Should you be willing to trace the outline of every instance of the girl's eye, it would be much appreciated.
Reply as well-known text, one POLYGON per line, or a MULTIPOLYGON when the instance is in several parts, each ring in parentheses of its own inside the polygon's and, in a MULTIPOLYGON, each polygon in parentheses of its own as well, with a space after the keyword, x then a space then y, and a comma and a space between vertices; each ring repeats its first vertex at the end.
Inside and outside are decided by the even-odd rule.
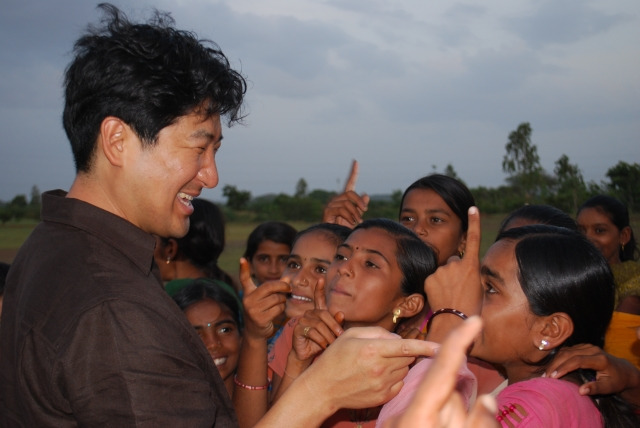
POLYGON ((327 268, 324 266, 317 266, 315 270, 317 274, 318 273, 324 275, 327 273, 327 268))
POLYGON ((492 283, 486 283, 485 282, 484 287, 485 294, 496 294, 497 292, 497 290, 490 284, 492 283))
POLYGON ((291 262, 288 263, 287 266, 288 269, 299 269, 300 267, 300 265, 296 262, 291 261, 291 262))
POLYGON ((346 261, 347 259, 346 257, 341 254, 338 253, 337 255, 336 253, 335 260, 342 261, 346 261))
POLYGON ((366 266, 371 268, 378 269, 379 267, 374 263, 370 261, 366 261, 365 264, 366 266))
POLYGON ((407 216, 401 216, 400 220, 402 223, 406 223, 415 221, 415 218, 411 216, 405 215, 407 216))
POLYGON ((444 220, 438 217, 432 217, 431 220, 432 223, 442 223, 443 221, 444 220))

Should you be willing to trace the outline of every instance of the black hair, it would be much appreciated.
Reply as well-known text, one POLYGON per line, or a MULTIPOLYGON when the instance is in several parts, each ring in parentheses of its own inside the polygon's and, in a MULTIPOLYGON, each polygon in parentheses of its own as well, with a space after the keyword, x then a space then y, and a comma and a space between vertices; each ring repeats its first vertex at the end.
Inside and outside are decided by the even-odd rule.
MULTIPOLYGON (((188 233, 183 237, 176 240, 179 253, 204 272, 207 277, 220 280, 230 285, 234 283, 233 278, 218 266, 218 259, 225 247, 225 219, 221 210, 215 203, 196 197, 192 202, 194 211, 190 218, 190 225, 188 233)), ((167 239, 163 238, 165 244, 167 239)))
POLYGON ((402 196, 400 206, 400 215, 402 212, 403 206, 406 195, 412 190, 417 189, 430 189, 437 193, 461 221, 462 228, 462 232, 466 232, 468 228, 468 210, 471 206, 475 206, 475 201, 473 196, 465 184, 454 178, 440 174, 432 174, 421 178, 410 185, 405 191, 402 196))
POLYGON ((344 242, 351 232, 351 229, 345 226, 332 223, 319 223, 297 233, 295 238, 292 243, 291 248, 293 248, 298 240, 302 237, 310 233, 316 232, 320 232, 337 247, 339 245, 344 242))
POLYGON ((287 245, 291 248, 297 233, 296 229, 287 223, 275 221, 270 221, 259 224, 249 235, 244 256, 248 261, 252 260, 261 243, 268 240, 278 243, 287 245))
POLYGON ((219 114, 228 118, 229 125, 242 119, 241 107, 247 84, 242 75, 230 68, 228 60, 215 43, 207 40, 198 40, 194 33, 177 30, 170 14, 157 11, 147 23, 133 23, 116 7, 105 2, 97 6, 104 13, 100 26, 89 26, 84 35, 77 40, 74 46, 74 58, 64 73, 65 101, 63 124, 71 145, 77 172, 90 172, 97 139, 102 121, 109 116, 118 117, 133 129, 146 147, 156 145, 159 131, 175 122, 178 118, 197 111, 206 118, 219 114))
POLYGON ((606 195, 596 195, 583 203, 578 210, 577 215, 585 208, 592 208, 597 210, 607 216, 616 227, 620 231, 626 227, 630 227, 630 238, 629 242, 619 249, 619 255, 620 261, 638 260, 638 249, 633 230, 630 225, 629 213, 627 207, 624 203, 613 197, 606 195))
POLYGON ((183 312, 190 306, 206 299, 210 299, 229 308, 236 323, 241 332, 243 327, 242 308, 239 299, 231 287, 218 281, 205 278, 191 279, 179 290, 171 296, 183 312))
POLYGON ((437 257, 433 249, 422 241, 414 232, 402 225, 392 220, 381 218, 365 220, 353 229, 352 233, 357 230, 377 228, 386 232, 394 238, 396 242, 396 259, 403 276, 401 287, 403 295, 408 296, 412 294, 418 293, 425 297, 424 284, 425 279, 438 268, 437 257))
POLYGON ((501 223, 498 235, 510 226, 510 223, 518 219, 523 219, 528 220, 535 224, 545 224, 559 227, 563 227, 572 230, 577 231, 577 225, 575 220, 565 212, 551 205, 533 204, 531 205, 525 205, 514 210, 505 217, 501 223))
MULTIPOLYGON (((555 348, 540 361, 531 363, 542 367, 551 362, 561 347, 585 343, 603 348, 605 334, 613 313, 615 289, 613 276, 609 266, 603 255, 588 239, 578 232, 566 228, 546 225, 529 225, 504 231, 498 236, 497 241, 505 239, 515 240, 515 255, 518 266, 518 279, 529 304, 531 312, 539 316, 546 316, 558 312, 566 313, 572 319, 574 331, 559 347, 555 348)), ((629 403, 614 395, 598 397, 595 402, 605 421, 605 426, 636 426, 638 421, 629 403)), ((587 372, 580 371, 581 378, 587 372)))

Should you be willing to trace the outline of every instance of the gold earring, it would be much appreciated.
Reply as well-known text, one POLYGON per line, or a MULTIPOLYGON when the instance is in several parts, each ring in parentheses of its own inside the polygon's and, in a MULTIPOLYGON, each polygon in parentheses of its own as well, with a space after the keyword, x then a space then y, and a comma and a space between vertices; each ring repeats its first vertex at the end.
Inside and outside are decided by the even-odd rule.
POLYGON ((167 265, 170 264, 171 260, 171 258, 169 255, 166 260, 166 263, 167 265))
POLYGON ((392 320, 394 324, 397 324, 398 318, 399 318, 401 314, 401 310, 402 309, 398 308, 394 310, 393 314, 393 318, 392 320))

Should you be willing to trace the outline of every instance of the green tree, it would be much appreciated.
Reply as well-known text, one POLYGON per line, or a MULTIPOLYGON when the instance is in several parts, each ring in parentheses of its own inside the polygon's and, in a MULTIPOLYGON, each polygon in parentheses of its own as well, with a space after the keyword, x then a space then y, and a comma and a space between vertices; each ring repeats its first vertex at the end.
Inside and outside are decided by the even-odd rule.
POLYGON ((620 162, 607 170, 606 175, 610 181, 608 185, 615 194, 628 205, 628 207, 634 211, 640 211, 640 167, 639 163, 629 164, 621 160, 620 162))
POLYGON ((539 196, 543 193, 547 178, 545 173, 540 164, 537 148, 531 141, 532 128, 528 122, 522 122, 516 130, 511 132, 508 137, 509 141, 505 146, 506 154, 504 155, 502 165, 503 171, 509 175, 508 182, 513 185, 521 189, 524 193, 524 198, 526 203, 532 202, 535 197, 539 196))
POLYGON ((573 213, 577 212, 578 206, 586 197, 587 191, 583 176, 578 166, 570 163, 568 156, 564 153, 555 163, 554 171, 556 184, 555 194, 553 198, 553 205, 567 212, 573 213))
POLYGON ((26 195, 16 195, 9 204, 9 208, 12 214, 12 217, 17 220, 21 220, 25 216, 27 212, 27 205, 28 207, 26 195))
POLYGON ((240 210, 244 209, 247 205, 251 198, 251 193, 247 191, 238 190, 236 186, 230 185, 225 185, 223 188, 223 194, 227 199, 227 206, 231 208, 236 210, 240 210))
POLYGON ((304 178, 300 178, 297 183, 295 192, 294 197, 299 198, 306 196, 307 192, 307 183, 305 179, 304 178))

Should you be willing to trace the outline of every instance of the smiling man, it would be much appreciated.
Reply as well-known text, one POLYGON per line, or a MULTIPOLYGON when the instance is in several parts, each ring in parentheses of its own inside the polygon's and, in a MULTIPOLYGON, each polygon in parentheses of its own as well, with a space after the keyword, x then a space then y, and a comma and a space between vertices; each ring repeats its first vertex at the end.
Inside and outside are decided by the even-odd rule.
POLYGON ((13 264, 7 283, 0 346, 0 426, 235 426, 237 422, 230 399, 210 357, 195 331, 163 288, 153 261, 154 235, 179 238, 188 232, 193 198, 219 182, 214 158, 222 140, 221 116, 231 123, 239 120, 246 83, 213 43, 197 40, 193 34, 174 29, 169 15, 156 13, 150 22, 136 25, 111 5, 101 5, 105 18, 100 26, 92 27, 76 42, 73 59, 65 74, 64 124, 73 152, 77 175, 68 193, 60 190, 44 193, 42 221, 22 247, 13 264))

